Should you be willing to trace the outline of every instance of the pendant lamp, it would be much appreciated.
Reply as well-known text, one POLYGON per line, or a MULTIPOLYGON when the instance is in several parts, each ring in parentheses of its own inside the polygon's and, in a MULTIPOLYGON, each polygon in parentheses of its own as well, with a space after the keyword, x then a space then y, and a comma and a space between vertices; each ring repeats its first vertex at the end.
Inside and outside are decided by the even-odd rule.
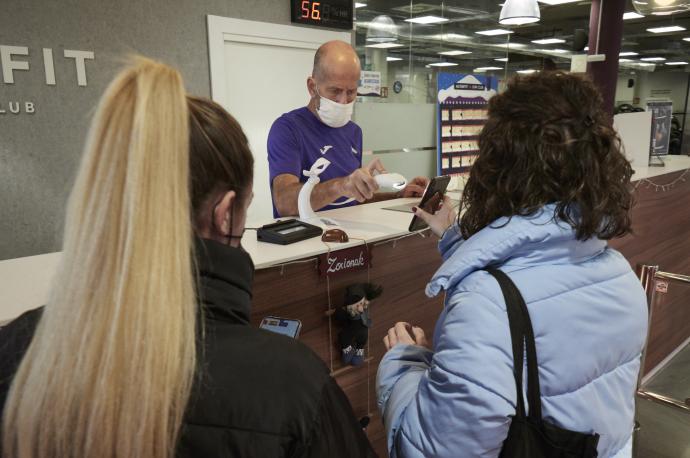
POLYGON ((537 22, 540 20, 540 12, 537 0, 506 0, 502 8, 499 19, 499 23, 503 25, 519 25, 537 22))
POLYGON ((675 13, 682 12, 690 10, 690 0, 633 0, 633 6, 638 13, 644 15, 669 15, 675 13))
POLYGON ((397 40, 397 28, 392 18, 386 15, 378 15, 370 23, 367 30, 366 39, 367 42, 384 43, 393 42, 397 40))

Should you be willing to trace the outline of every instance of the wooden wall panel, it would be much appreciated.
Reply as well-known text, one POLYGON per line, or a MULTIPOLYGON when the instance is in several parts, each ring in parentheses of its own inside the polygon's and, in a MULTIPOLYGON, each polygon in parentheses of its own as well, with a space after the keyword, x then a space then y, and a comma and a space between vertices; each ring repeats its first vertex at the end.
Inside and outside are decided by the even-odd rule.
MULTIPOLYGON (((686 181, 680 181, 671 189, 664 191, 658 190, 644 182, 636 189, 636 204, 633 210, 633 234, 610 242, 610 245, 619 250, 628 260, 634 268, 638 263, 657 264, 662 271, 690 275, 690 175, 686 175, 686 181)), ((655 312, 651 325, 645 373, 656 366, 679 345, 690 336, 690 288, 672 285, 667 296, 660 298, 661 308, 655 312)), ((652 178, 653 183, 661 185, 671 183, 684 172, 676 172, 652 178)))
POLYGON ((333 307, 343 306, 345 287, 351 283, 366 282, 368 274, 371 282, 382 285, 384 289, 382 296, 373 302, 370 310, 373 323, 370 333, 368 354, 372 359, 360 367, 343 369, 340 360, 340 350, 336 342, 339 326, 333 319, 331 336, 329 333, 329 319, 325 313, 328 308, 327 281, 319 277, 315 260, 256 271, 252 317, 252 323, 258 325, 263 317, 270 315, 301 319, 303 326, 300 340, 311 348, 328 364, 332 364, 338 382, 348 396, 358 417, 370 414, 372 418, 366 433, 381 457, 387 457, 385 435, 376 404, 375 383, 377 366, 385 352, 382 340, 389 328, 397 321, 407 321, 423 328, 430 340, 437 317, 442 309, 442 297, 427 299, 423 289, 442 262, 437 250, 437 238, 414 235, 395 242, 391 241, 373 246, 372 267, 368 270, 344 275, 330 279, 330 294, 333 307))

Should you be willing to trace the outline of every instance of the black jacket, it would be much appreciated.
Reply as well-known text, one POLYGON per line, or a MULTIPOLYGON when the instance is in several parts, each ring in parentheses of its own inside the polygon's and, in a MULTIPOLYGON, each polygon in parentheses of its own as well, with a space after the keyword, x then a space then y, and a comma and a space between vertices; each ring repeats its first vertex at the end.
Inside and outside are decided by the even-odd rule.
MULTIPOLYGON (((293 339, 249 326, 253 269, 250 257, 243 251, 210 241, 200 239, 197 243, 198 265, 200 273, 200 300, 204 326, 204 340, 199 349, 199 368, 178 445, 177 457, 367 457, 375 455, 354 414, 347 398, 334 380, 323 362, 306 346, 293 339)), ((0 406, 4 406, 11 379, 30 341, 41 313, 41 308, 26 313, 0 330, 0 406)))

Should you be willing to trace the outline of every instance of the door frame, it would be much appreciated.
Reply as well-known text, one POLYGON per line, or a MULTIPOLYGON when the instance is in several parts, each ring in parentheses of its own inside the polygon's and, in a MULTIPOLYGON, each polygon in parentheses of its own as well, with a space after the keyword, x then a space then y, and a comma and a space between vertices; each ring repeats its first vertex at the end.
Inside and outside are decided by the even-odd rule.
POLYGON ((332 40, 340 40, 352 44, 352 32, 333 31, 285 25, 208 15, 207 19, 209 58, 212 99, 227 108, 228 96, 224 76, 233 69, 227 68, 224 56, 225 43, 234 42, 269 45, 316 50, 323 43, 332 40))

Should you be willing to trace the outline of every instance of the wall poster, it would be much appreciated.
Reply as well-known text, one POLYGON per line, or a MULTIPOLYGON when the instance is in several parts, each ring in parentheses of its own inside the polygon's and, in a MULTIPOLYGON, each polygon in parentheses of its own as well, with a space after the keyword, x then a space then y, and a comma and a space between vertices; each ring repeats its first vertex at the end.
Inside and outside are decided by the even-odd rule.
POLYGON ((487 107, 489 99, 497 93, 498 85, 498 78, 490 76, 456 74, 440 72, 438 76, 437 121, 438 130, 437 139, 437 169, 438 175, 466 176, 478 153, 478 137, 487 117, 487 107))
POLYGON ((650 149, 650 156, 663 156, 668 154, 669 149, 673 112, 672 101, 662 101, 658 102, 647 102, 647 111, 652 111, 652 123, 650 149))
POLYGON ((381 73, 376 71, 361 71, 360 79, 359 81, 357 93, 358 96, 381 96, 381 73))

